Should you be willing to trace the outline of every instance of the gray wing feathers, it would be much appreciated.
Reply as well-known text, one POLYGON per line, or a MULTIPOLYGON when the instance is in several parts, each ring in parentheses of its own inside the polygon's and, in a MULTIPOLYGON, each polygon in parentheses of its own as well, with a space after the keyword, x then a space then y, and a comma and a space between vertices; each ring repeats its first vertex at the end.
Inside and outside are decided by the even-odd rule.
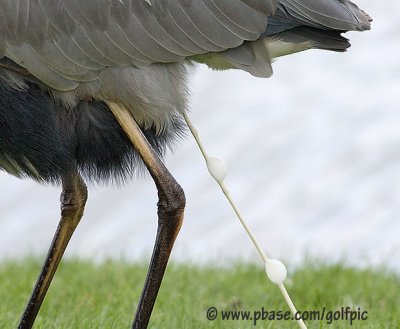
POLYGON ((255 13, 263 12, 266 9, 261 7, 257 11, 252 7, 245 3, 240 1, 233 2, 229 4, 216 0, 203 1, 214 15, 218 15, 219 19, 222 15, 229 20, 227 21, 224 20, 220 22, 225 21, 228 29, 234 29, 241 34, 239 35, 243 37, 243 32, 249 32, 249 39, 254 40, 259 37, 259 31, 266 22, 264 17, 259 15, 255 15, 255 13), (255 19, 251 21, 248 18, 253 16, 255 19))
POLYGON ((72 90, 81 81, 91 81, 99 70, 108 67, 133 65, 139 68, 154 63, 176 62, 190 56, 212 52, 218 52, 237 47, 247 40, 256 40, 265 29, 267 17, 275 11, 278 0, 151 0, 151 7, 143 0, 0 0, 0 57, 5 55, 27 69, 38 78, 53 88, 61 90, 72 90))
POLYGON ((88 23, 86 24, 94 29, 102 31, 106 30, 110 22, 110 15, 112 2, 108 0, 83 1, 83 0, 67 0, 63 2, 67 4, 75 4, 77 8, 85 18, 88 23))
POLYGON ((18 47, 13 48, 11 53, 8 49, 7 56, 15 62, 21 66, 25 68, 33 75, 55 89, 63 91, 72 90, 78 87, 78 82, 69 80, 64 74, 61 74, 54 69, 49 66, 50 65, 45 65, 42 58, 38 56, 34 49, 29 45, 24 43, 18 47))
POLYGON ((71 16, 64 6, 63 1, 61 0, 42 0, 40 1, 42 8, 46 8, 47 17, 49 20, 49 24, 58 32, 67 35, 72 35, 75 31, 76 26, 76 22, 71 16))
POLYGON ((278 0, 267 0, 263 1, 253 0, 241 0, 241 2, 251 8, 255 11, 257 12, 261 12, 267 15, 271 15, 274 14, 277 6, 278 0))
POLYGON ((4 38, 5 35, 10 36, 12 40, 18 43, 29 41, 32 44, 37 44, 43 41, 47 33, 47 18, 43 9, 36 1, 26 0, 12 1, 14 0, 4 0, 0 2, 0 19, 2 22, 0 26, 2 34, 0 38, 4 38), (35 25, 35 29, 31 27, 35 25))
POLYGON ((17 37, 18 17, 19 1, 7 0, 8 1, 2 0, 4 1, 0 1, 0 19, 2 30, 1 32, 6 33, 11 36, 15 38, 17 37))
POLYGON ((278 7, 278 15, 281 15, 294 18, 299 23, 318 28, 327 28, 345 31, 352 30, 366 30, 370 28, 371 18, 364 12, 351 2, 346 0, 327 0, 323 1, 309 0, 280 0, 278 7))
POLYGON ((310 48, 314 48, 337 51, 341 52, 345 50, 350 47, 349 40, 345 38, 339 33, 335 31, 318 29, 309 27, 299 27, 295 29, 290 29, 286 31, 280 33, 276 37, 278 40, 294 44, 309 44, 310 48))
POLYGON ((237 48, 228 50, 220 54, 228 62, 236 68, 243 70, 248 72, 254 76, 262 78, 266 78, 272 75, 271 57, 270 59, 267 48, 262 40, 258 40, 253 42, 248 42, 237 48))

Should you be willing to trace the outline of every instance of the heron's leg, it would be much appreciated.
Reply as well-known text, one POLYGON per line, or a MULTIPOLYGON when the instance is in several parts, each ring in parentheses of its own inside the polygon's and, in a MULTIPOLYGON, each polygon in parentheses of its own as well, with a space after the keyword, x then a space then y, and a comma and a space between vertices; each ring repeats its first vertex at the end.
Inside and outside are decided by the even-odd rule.
POLYGON ((156 298, 159 290, 173 245, 182 223, 185 204, 185 197, 182 189, 175 180, 155 153, 145 137, 132 117, 125 107, 109 102, 108 104, 114 115, 140 155, 151 175, 157 187, 159 200, 158 205, 158 228, 152 256, 146 280, 139 303, 132 328, 143 329, 147 327, 156 298))
POLYGON ((21 318, 18 329, 31 329, 52 280, 69 241, 83 214, 84 208, 87 198, 87 188, 81 177, 78 173, 71 173, 62 178, 62 193, 60 198, 61 204, 61 219, 55 234, 46 259, 29 301, 21 318))

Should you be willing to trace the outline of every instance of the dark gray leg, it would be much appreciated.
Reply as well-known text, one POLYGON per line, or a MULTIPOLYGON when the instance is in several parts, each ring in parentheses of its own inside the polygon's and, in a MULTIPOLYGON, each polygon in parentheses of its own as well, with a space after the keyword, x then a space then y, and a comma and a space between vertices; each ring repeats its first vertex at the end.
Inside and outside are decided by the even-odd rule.
POLYGON ((25 310, 20 321, 18 329, 31 329, 52 280, 69 241, 83 214, 84 208, 87 198, 87 189, 81 177, 78 173, 72 173, 62 178, 61 211, 61 219, 55 234, 46 259, 41 272, 25 310))
POLYGON ((159 200, 158 205, 158 228, 153 252, 146 280, 139 303, 132 328, 143 329, 147 327, 152 311, 164 274, 174 242, 179 231, 183 220, 183 215, 185 203, 185 199, 183 191, 167 170, 164 177, 156 183, 158 191, 159 200))
POLYGON ((158 205, 158 227, 154 249, 146 280, 136 313, 132 328, 139 329, 145 329, 147 327, 164 274, 172 248, 182 223, 185 204, 185 198, 183 190, 178 184, 152 149, 147 140, 128 111, 124 107, 114 103, 109 102, 108 104, 114 115, 140 155, 151 175, 157 187, 159 200, 158 205))

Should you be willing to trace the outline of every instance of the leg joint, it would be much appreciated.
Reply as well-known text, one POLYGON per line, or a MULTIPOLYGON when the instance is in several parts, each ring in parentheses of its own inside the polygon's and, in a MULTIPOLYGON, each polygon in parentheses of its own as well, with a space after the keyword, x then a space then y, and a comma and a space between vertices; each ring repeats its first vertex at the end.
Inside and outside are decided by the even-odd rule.
POLYGON ((69 214, 73 215, 82 212, 82 214, 88 197, 88 193, 87 188, 80 176, 74 176, 72 180, 66 181, 63 182, 63 188, 62 193, 60 198, 61 206, 61 210, 64 215, 68 215, 69 214))
POLYGON ((174 182, 174 184, 169 184, 168 188, 163 192, 159 190, 158 214, 159 220, 159 225, 165 225, 169 228, 168 230, 173 236, 177 235, 179 231, 183 221, 183 215, 186 202, 185 195, 183 190, 178 183, 174 182))
POLYGON ((171 213, 171 214, 179 212, 183 212, 186 204, 186 200, 184 192, 180 185, 175 182, 167 187, 167 188, 162 191, 159 191, 159 197, 158 208, 159 212, 164 213, 171 213))

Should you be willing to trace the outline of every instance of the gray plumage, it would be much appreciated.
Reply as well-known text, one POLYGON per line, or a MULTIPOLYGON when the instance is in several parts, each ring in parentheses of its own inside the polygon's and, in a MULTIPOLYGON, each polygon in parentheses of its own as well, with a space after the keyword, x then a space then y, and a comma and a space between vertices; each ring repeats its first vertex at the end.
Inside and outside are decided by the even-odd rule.
POLYGON ((125 105, 142 128, 154 131, 155 135, 170 134, 177 126, 176 119, 187 107, 187 66, 194 62, 204 63, 217 70, 234 68, 244 70, 257 77, 269 77, 272 73, 271 65, 273 58, 303 50, 315 48, 343 51, 350 45, 339 33, 351 30, 363 31, 370 28, 371 18, 350 1, 342 0, 151 0, 150 5, 144 0, 0 0, 0 80, 15 90, 28 90, 33 84, 55 99, 55 103, 67 110, 82 107, 82 102, 116 100, 125 105))

